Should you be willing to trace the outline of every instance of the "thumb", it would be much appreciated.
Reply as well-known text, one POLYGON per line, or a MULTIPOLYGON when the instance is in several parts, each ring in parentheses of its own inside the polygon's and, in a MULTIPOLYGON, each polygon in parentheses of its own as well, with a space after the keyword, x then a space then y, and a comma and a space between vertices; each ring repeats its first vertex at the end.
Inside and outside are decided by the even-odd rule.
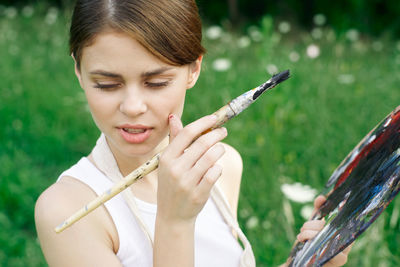
POLYGON ((181 121, 179 117, 174 114, 170 114, 168 118, 169 120, 170 136, 170 140, 169 138, 170 144, 178 134, 183 128, 182 122, 181 121))

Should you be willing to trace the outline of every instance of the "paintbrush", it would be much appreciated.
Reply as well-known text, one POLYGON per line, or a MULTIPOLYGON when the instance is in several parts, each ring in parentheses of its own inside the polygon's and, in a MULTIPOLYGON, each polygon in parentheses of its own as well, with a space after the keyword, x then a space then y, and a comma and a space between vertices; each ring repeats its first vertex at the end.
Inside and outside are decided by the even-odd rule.
MULTIPOLYGON (((135 182, 151 172, 158 167, 159 159, 162 152, 161 152, 132 172, 119 182, 79 210, 54 229, 58 234, 76 222, 107 201, 127 188, 135 182)), ((210 129, 208 131, 219 127, 232 118, 236 116, 248 107, 254 102, 265 92, 273 88, 278 84, 286 80, 290 77, 289 70, 287 70, 272 76, 268 81, 257 87, 244 93, 231 101, 213 114, 217 116, 217 121, 214 126, 210 129)), ((207 132, 206 130, 203 134, 207 132)))

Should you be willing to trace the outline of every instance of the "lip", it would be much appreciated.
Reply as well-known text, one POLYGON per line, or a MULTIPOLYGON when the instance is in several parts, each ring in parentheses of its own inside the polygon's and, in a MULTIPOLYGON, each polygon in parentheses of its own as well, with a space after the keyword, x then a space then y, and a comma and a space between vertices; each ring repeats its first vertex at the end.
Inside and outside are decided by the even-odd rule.
POLYGON ((116 128, 123 129, 121 128, 137 129, 150 129, 153 127, 144 126, 146 125, 136 124, 135 125, 129 124, 124 124, 119 126, 116 128))
POLYGON ((127 142, 131 144, 139 144, 145 142, 150 136, 153 128, 144 125, 138 124, 133 125, 129 124, 124 124, 117 127, 122 138, 127 142), (143 132, 137 133, 131 133, 124 130, 125 129, 133 129, 144 130, 143 132))

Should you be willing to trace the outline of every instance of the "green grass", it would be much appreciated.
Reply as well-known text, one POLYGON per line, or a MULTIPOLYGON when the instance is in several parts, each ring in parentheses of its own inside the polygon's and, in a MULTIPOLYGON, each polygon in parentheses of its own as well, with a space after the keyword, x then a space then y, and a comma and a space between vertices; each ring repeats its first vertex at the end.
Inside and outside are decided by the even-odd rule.
MULTIPOLYGON (((226 32, 216 40, 204 40, 208 49, 199 83, 188 92, 184 119, 186 123, 214 111, 239 94, 258 85, 270 77, 265 68, 290 69, 293 77, 261 98, 249 109, 226 125, 229 133, 226 142, 234 146, 243 156, 244 170, 239 207, 239 220, 252 244, 259 266, 272 266, 283 262, 287 257, 296 234, 304 221, 300 214, 301 204, 287 201, 279 188, 284 183, 300 182, 320 190, 332 172, 352 148, 384 117, 399 104, 400 50, 392 41, 365 39, 353 42, 335 34, 328 28, 323 28, 323 38, 314 40, 307 31, 283 35, 273 31, 270 19, 265 19, 259 28, 262 38, 259 42, 251 40, 249 47, 241 48, 237 45, 240 35, 226 32), (228 58, 232 64, 229 70, 221 72, 213 70, 213 61, 218 58, 228 58), (312 43, 319 45, 321 52, 320 56, 311 60, 306 54, 306 47, 312 43), (295 51, 300 59, 294 63, 288 56, 295 51), (284 205, 291 207, 291 211, 283 212, 284 205), (290 223, 291 215, 295 220, 290 223)), ((18 10, 16 17, 0 8, 0 71, 1 75, 0 102, 0 266, 46 266, 36 238, 33 217, 33 206, 39 194, 55 180, 61 172, 91 150, 99 133, 91 119, 83 94, 73 74, 73 65, 67 51, 67 15, 59 11, 55 21, 55 10, 50 12, 43 6, 35 6, 34 15, 18 10)), ((400 207, 400 200, 396 199, 367 232, 362 235, 354 247, 347 266, 398 266, 400 262, 400 225, 395 216, 400 207)))

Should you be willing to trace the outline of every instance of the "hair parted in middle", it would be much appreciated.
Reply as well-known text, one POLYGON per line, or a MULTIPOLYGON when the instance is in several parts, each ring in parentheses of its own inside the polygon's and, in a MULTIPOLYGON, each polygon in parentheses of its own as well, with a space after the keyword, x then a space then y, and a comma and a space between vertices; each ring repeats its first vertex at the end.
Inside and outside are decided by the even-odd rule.
POLYGON ((70 41, 69 39, 70 52, 75 58, 79 67, 83 48, 90 45, 95 39, 98 34, 109 31, 116 31, 125 33, 131 36, 135 39, 156 57, 165 62, 172 65, 185 65, 193 62, 206 52, 201 43, 202 37, 202 30, 201 21, 195 0, 78 0, 76 4, 73 12, 70 30, 70 41))

